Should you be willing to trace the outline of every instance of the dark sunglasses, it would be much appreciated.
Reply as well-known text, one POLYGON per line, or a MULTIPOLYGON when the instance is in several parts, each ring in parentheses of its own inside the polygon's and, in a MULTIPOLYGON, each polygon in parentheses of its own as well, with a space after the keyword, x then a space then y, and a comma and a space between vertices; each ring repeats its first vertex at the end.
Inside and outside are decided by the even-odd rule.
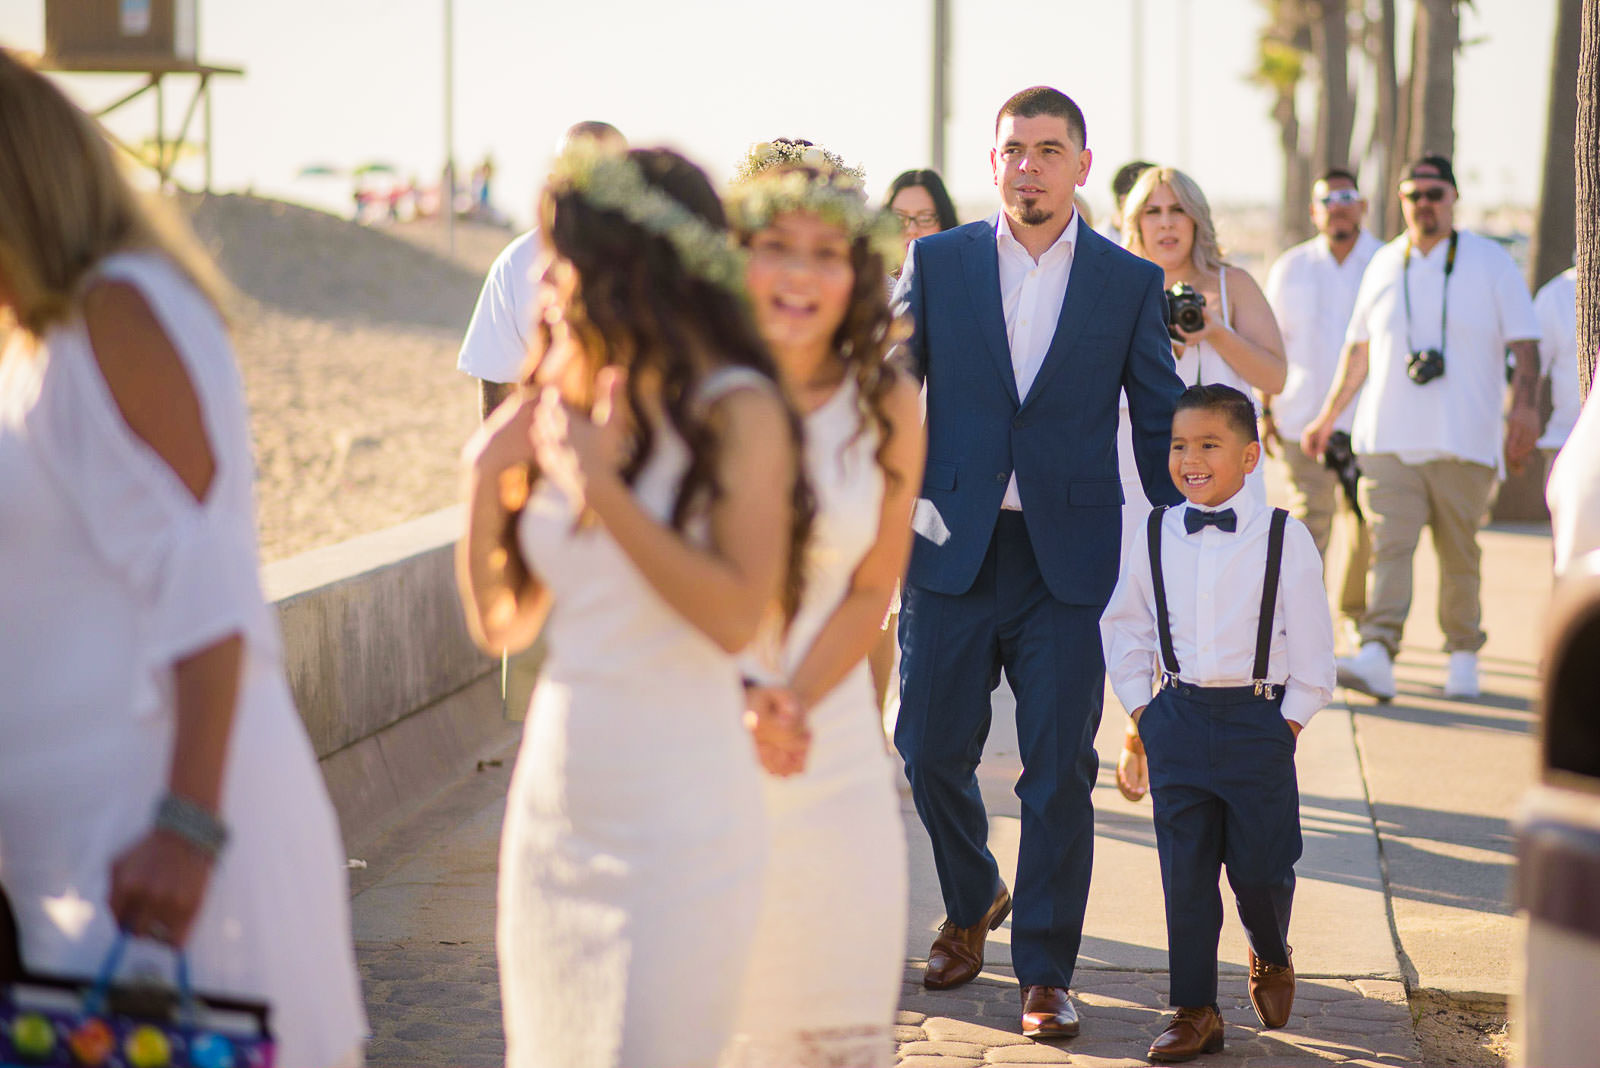
POLYGON ((1431 187, 1426 189, 1414 189, 1410 191, 1405 191, 1400 194, 1402 198, 1414 204, 1423 201, 1431 203, 1440 203, 1445 197, 1448 191, 1442 187, 1431 187))

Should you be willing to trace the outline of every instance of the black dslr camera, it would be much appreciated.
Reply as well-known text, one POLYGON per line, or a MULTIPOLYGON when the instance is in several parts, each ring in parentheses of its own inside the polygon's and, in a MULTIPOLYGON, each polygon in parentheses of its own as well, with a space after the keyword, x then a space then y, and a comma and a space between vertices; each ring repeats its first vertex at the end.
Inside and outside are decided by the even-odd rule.
POLYGON ((1185 341, 1179 330, 1190 335, 1205 329, 1204 309, 1205 298, 1187 283, 1178 283, 1166 291, 1166 317, 1169 333, 1173 339, 1180 342, 1185 341))
POLYGON ((1441 351, 1434 349, 1428 349, 1410 353, 1406 367, 1407 376, 1416 384, 1423 385, 1444 375, 1445 371, 1445 357, 1441 351))

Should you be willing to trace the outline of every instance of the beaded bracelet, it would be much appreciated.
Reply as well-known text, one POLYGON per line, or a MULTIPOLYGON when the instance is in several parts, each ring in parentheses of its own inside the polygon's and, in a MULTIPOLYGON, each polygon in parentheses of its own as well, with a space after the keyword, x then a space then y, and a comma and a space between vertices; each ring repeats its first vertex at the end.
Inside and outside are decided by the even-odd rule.
POLYGON ((168 793, 159 802, 155 809, 154 827, 176 835, 210 860, 216 860, 228 841, 229 833, 227 826, 221 819, 200 805, 182 796, 168 793))

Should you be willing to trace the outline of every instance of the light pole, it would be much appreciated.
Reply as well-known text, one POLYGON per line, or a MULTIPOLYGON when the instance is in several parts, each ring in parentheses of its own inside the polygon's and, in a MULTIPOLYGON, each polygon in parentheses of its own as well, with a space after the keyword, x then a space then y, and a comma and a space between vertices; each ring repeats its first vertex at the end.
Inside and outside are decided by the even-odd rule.
POLYGON ((444 54, 443 115, 445 161, 443 178, 441 184, 441 210, 444 216, 449 254, 453 257, 455 253, 454 199, 455 189, 453 98, 453 0, 444 0, 444 54))
POLYGON ((1132 157, 1143 158, 1143 127, 1144 113, 1143 98, 1144 82, 1143 59, 1143 0, 1132 0, 1131 60, 1130 67, 1132 80, 1130 96, 1132 111, 1131 123, 1132 143, 1132 157))
POLYGON ((930 138, 930 166, 942 175, 945 167, 948 102, 949 0, 933 0, 932 112, 930 138))

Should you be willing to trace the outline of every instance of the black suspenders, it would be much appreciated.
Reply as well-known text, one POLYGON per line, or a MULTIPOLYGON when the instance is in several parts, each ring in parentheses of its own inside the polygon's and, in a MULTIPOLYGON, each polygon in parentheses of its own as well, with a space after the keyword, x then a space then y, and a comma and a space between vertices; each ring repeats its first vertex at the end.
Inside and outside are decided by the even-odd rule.
MULTIPOLYGON (((1252 676, 1256 696, 1274 697, 1278 688, 1267 681, 1268 667, 1288 511, 1275 507, 1271 519, 1262 600, 1258 615, 1258 626, 1255 657, 1252 676)), ((1147 524, 1147 538, 1163 667, 1162 686, 1177 681, 1180 669, 1174 650, 1161 558, 1161 522, 1167 506, 1158 506, 1151 511, 1147 524)))

